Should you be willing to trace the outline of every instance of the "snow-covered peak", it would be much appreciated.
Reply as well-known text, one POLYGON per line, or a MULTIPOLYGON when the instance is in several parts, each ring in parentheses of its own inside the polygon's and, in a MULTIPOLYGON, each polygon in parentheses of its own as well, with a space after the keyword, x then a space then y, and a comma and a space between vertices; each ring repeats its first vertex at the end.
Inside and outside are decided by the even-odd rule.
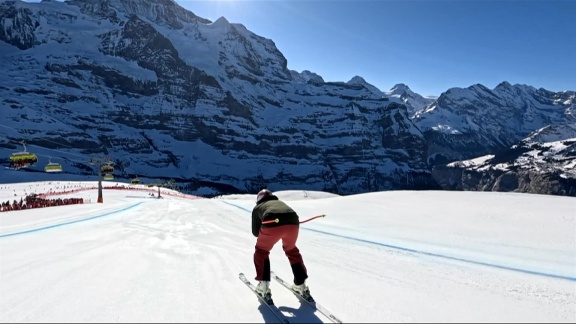
POLYGON ((511 88, 512 86, 509 82, 505 81, 504 81, 500 83, 496 86, 496 89, 501 88, 511 88))
POLYGON ((389 92, 392 95, 401 95, 407 93, 413 93, 409 87, 406 84, 402 83, 398 83, 391 88, 389 92))
POLYGON ((367 83, 363 77, 359 76, 354 76, 346 83, 356 85, 362 85, 367 84, 367 83))
POLYGON ((417 112, 424 109, 435 101, 436 98, 428 97, 424 97, 412 91, 406 84, 402 83, 398 83, 392 87, 389 91, 384 92, 385 95, 389 97, 393 101, 398 101, 402 103, 407 106, 410 116, 414 115, 417 112))
POLYGON ((491 90, 485 86, 481 84, 477 83, 477 84, 472 85, 467 88, 469 90, 471 90, 478 93, 488 92, 491 90))
POLYGON ((350 79, 347 83, 347 84, 354 85, 359 85, 363 86, 370 91, 375 94, 379 96, 385 96, 384 92, 383 92, 375 86, 367 82, 363 77, 359 76, 354 76, 354 77, 350 79))
MULTIPOLYGON (((469 142, 458 139, 450 140, 451 149, 432 153, 445 160, 461 159, 462 152, 467 152, 468 157, 483 155, 495 149, 506 149, 527 136, 535 130, 539 130, 533 136, 538 137, 538 141, 551 141, 572 138, 570 128, 563 130, 540 130, 548 125, 576 124, 569 95, 563 95, 543 89, 539 89, 526 85, 512 85, 507 82, 503 82, 492 90, 478 83, 467 88, 452 88, 441 94, 436 102, 414 115, 413 120, 421 130, 425 132, 429 130, 442 133, 446 136, 452 134, 464 134, 484 145, 473 147, 469 142), (439 127, 448 124, 451 128, 439 127), (446 129, 450 129, 450 133, 446 133, 446 129)), ((445 137, 432 144, 439 147, 449 141, 445 137)))
POLYGON ((308 70, 305 70, 300 73, 294 70, 290 71, 293 79, 297 82, 304 83, 312 82, 313 83, 325 83, 324 79, 319 75, 315 73, 308 70))
POLYGON ((230 25, 229 21, 224 17, 223 16, 219 18, 216 21, 210 25, 213 27, 218 28, 228 28, 230 25))

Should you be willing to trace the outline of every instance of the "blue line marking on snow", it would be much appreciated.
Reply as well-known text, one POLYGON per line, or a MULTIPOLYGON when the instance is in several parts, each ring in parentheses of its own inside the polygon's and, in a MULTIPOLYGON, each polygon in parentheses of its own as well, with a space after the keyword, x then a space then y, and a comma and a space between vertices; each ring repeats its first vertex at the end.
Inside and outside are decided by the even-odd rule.
POLYGON ((122 209, 110 212, 84 219, 76 220, 58 224, 56 224, 39 228, 24 231, 0 235, 0 238, 24 234, 43 230, 62 226, 86 221, 94 219, 119 213, 135 207, 143 203, 144 202, 140 202, 122 209))
POLYGON ((229 205, 240 209, 249 213, 251 213, 251 210, 249 210, 245 208, 234 204, 226 201, 220 201, 222 202, 229 205))
MULTIPOLYGON (((535 271, 528 270, 484 262, 460 258, 439 254, 412 249, 383 243, 369 240, 346 236, 309 228, 301 227, 301 229, 318 233, 346 239, 380 246, 403 251, 425 255, 458 261, 470 263, 478 265, 493 267, 495 268, 520 272, 529 274, 542 276, 573 281, 576 281, 576 277, 558 275, 535 271)), ((252 212, 250 210, 225 201, 222 202, 248 212, 252 212)))
POLYGON ((379 242, 341 235, 322 231, 308 228, 303 228, 303 229, 323 234, 356 241, 395 249, 403 251, 421 254, 436 257, 453 260, 486 266, 502 269, 516 271, 536 275, 568 280, 572 281, 576 281, 576 277, 558 275, 535 271, 528 270, 484 262, 471 260, 434 253, 422 251, 417 250, 383 243, 379 242))

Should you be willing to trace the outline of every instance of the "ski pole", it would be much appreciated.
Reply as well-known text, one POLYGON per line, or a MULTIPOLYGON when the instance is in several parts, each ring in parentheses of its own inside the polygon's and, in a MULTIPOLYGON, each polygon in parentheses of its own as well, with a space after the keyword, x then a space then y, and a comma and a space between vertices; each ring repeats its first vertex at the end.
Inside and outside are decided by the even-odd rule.
POLYGON ((300 224, 313 220, 317 218, 323 217, 327 216, 324 214, 320 214, 322 215, 315 216, 303 221, 300 221, 300 224))
MULTIPOLYGON (((323 214, 321 215, 315 216, 303 221, 298 222, 301 224, 312 220, 313 220, 317 218, 324 217, 327 215, 323 214)), ((279 219, 277 218, 272 220, 263 221, 262 224, 279 223, 279 219)))

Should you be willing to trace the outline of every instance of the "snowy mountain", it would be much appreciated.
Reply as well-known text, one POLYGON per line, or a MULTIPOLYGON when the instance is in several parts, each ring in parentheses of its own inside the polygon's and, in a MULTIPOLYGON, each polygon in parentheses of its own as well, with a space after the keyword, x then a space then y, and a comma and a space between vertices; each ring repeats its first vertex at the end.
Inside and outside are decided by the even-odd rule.
POLYGON ((424 97, 414 92, 405 84, 400 83, 396 85, 391 89, 385 93, 388 97, 395 98, 399 100, 409 108, 410 116, 430 105, 434 103, 437 98, 433 97, 424 97))
POLYGON ((508 149, 499 151, 497 153, 463 161, 453 162, 445 166, 437 166, 433 168, 433 176, 444 189, 451 190, 498 191, 511 191, 546 194, 576 196, 576 124, 554 127, 546 127, 534 132, 518 144, 508 149))
POLYGON ((401 83, 397 84, 391 89, 388 91, 382 91, 373 85, 369 83, 363 78, 360 76, 356 76, 347 82, 347 84, 354 85, 359 85, 364 87, 369 90, 374 94, 386 98, 392 102, 395 102, 404 105, 408 110, 409 115, 412 115, 433 103, 438 98, 434 97, 424 97, 414 92, 406 85, 401 83))
MULTIPOLYGON (((394 189, 438 189, 431 172, 432 166, 478 156, 509 147, 538 128, 574 122, 574 92, 559 93, 504 83, 492 91, 480 85, 466 89, 452 88, 436 99, 419 96, 402 83, 384 93, 358 76, 347 82, 325 82, 321 76, 309 71, 296 72, 288 69, 286 59, 271 40, 254 34, 238 23, 230 23, 223 16, 214 22, 197 16, 170 0, 74 0, 33 3, 6 1, 0 3, 0 82, 0 153, 6 165, 9 155, 22 149, 22 140, 41 160, 27 171, 42 171, 43 165, 51 159, 62 163, 68 175, 94 176, 95 171, 88 161, 93 156, 107 155, 114 160, 117 177, 146 176, 153 179, 175 179, 190 192, 210 194, 252 192, 266 185, 274 189, 310 189, 345 194, 394 189)), ((37 172, 39 179, 48 175, 37 172)))
POLYGON ((301 83, 309 83, 321 84, 325 83, 324 79, 319 75, 310 71, 306 70, 305 70, 300 73, 296 71, 291 70, 290 72, 293 79, 293 81, 301 83))
POLYGON ((503 82, 493 89, 477 84, 467 88, 452 88, 442 94, 434 103, 415 113, 413 120, 423 132, 429 146, 428 161, 431 165, 443 164, 456 160, 466 159, 483 155, 512 146, 533 132, 543 127, 576 123, 576 92, 570 91, 557 93, 524 85, 512 85, 507 82, 503 82))

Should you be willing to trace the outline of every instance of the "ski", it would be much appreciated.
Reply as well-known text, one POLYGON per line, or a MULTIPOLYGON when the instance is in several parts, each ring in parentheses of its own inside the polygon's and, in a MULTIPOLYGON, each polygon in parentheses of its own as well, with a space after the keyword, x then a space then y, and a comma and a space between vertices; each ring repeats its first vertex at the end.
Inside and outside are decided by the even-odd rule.
POLYGON ((290 284, 281 278, 271 271, 271 277, 278 282, 283 286, 289 290, 300 299, 304 301, 335 323, 342 323, 342 321, 331 312, 315 301, 310 295, 305 297, 296 292, 292 290, 290 284))
POLYGON ((244 273, 240 273, 239 275, 239 279, 258 297, 260 301, 268 307, 278 319, 280 322, 285 323, 289 323, 288 319, 284 316, 280 310, 274 305, 272 298, 268 298, 268 299, 263 297, 256 292, 256 288, 246 277, 244 273))

